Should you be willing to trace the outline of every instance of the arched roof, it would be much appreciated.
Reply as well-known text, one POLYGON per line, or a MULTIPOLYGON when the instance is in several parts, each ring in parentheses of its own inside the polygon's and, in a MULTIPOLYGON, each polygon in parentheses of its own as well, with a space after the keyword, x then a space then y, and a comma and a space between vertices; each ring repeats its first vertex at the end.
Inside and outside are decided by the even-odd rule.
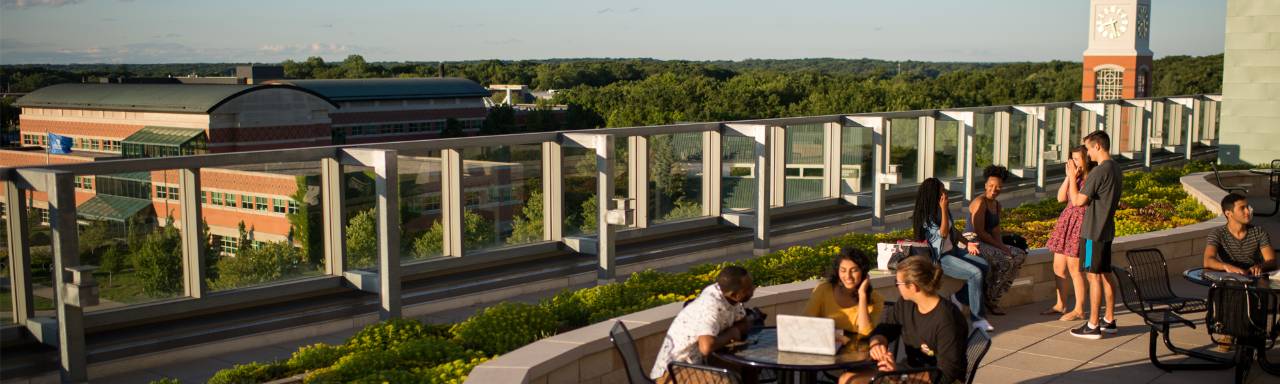
POLYGON ((291 80, 273 80, 268 83, 275 84, 287 84, 307 89, 324 96, 333 101, 357 101, 475 97, 488 97, 491 93, 478 83, 464 78, 378 78, 374 79, 291 80))
POLYGON ((221 105, 242 94, 267 89, 290 89, 314 95, 336 106, 333 101, 309 89, 283 84, 253 85, 219 84, 92 84, 70 83, 45 87, 25 95, 16 102, 17 106, 27 108, 58 108, 181 113, 195 113, 208 114, 221 105))

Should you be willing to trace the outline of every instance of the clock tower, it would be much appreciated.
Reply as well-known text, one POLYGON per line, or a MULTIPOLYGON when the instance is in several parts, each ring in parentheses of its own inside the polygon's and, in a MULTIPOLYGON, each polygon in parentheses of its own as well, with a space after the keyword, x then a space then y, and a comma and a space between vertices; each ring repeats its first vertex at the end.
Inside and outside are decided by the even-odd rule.
POLYGON ((1090 7, 1088 47, 1083 59, 1082 100, 1105 100, 1123 98, 1148 97, 1152 86, 1152 53, 1149 49, 1151 0, 1090 0, 1090 7))

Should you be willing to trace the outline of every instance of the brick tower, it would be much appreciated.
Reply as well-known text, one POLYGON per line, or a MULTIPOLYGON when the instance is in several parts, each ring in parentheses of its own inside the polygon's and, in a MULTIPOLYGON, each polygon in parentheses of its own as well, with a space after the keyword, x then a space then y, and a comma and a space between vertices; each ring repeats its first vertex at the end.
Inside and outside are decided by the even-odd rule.
POLYGON ((1149 48, 1150 26, 1150 0, 1090 0, 1090 11, 1088 47, 1083 56, 1082 100, 1102 100, 1151 96, 1152 53, 1149 48))

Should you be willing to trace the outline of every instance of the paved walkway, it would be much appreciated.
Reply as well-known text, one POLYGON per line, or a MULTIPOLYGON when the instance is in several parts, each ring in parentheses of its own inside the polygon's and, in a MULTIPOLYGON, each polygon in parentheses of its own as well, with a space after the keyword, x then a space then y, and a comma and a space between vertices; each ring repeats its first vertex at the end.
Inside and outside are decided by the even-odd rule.
MULTIPOLYGON (((1100 340, 1086 340, 1073 337, 1067 331, 1080 322, 1060 322, 1053 316, 1039 316, 1039 312, 1051 306, 1052 302, 1041 302, 1008 309, 1008 315, 989 319, 998 329, 993 334, 993 344, 974 382, 986 384, 1022 383, 1029 384, 1052 383, 1231 383, 1233 372, 1229 370, 1164 372, 1151 365, 1147 358, 1148 329, 1136 315, 1118 309, 1119 333, 1100 340)), ((348 330, 257 350, 232 352, 203 360, 178 362, 165 366, 104 378, 100 382, 117 383, 145 383, 167 377, 177 378, 184 383, 203 383, 217 371, 238 364, 286 359, 300 346, 321 342, 335 344, 343 342, 356 331, 348 330)), ((1197 329, 1181 327, 1173 329, 1174 344, 1212 352, 1211 343, 1204 329, 1202 314, 1187 317, 1197 322, 1197 329)), ((418 320, 438 324, 459 322, 474 314, 482 306, 472 306, 430 315, 418 320)), ((1184 296, 1205 297, 1208 289, 1186 281, 1179 276, 1173 276, 1171 280, 1177 293, 1184 296)), ((1253 222, 1268 231, 1276 246, 1280 246, 1280 215, 1270 218, 1257 217, 1253 222)), ((1248 383, 1280 383, 1280 377, 1268 376, 1255 366, 1248 383)), ((1269 212, 1272 206, 1269 200, 1250 198, 1251 203, 1259 212, 1269 212)), ((536 302, 550 293, 543 292, 516 297, 515 301, 536 302)), ((1280 361, 1280 347, 1270 352, 1271 361, 1280 361)), ((1172 356, 1162 343, 1158 346, 1162 356, 1172 356)))

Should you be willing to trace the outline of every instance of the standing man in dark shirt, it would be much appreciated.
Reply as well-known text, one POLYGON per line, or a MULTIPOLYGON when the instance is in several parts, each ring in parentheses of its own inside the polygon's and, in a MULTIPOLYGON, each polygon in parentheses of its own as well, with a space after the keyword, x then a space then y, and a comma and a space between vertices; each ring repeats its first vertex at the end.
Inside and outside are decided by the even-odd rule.
POLYGON ((1248 275, 1256 275, 1277 268, 1277 261, 1268 234, 1260 228, 1250 224, 1253 212, 1244 195, 1230 193, 1221 202, 1222 213, 1227 220, 1227 224, 1212 231, 1208 236, 1203 261, 1204 268, 1248 275))
MULTIPOLYGON (((1075 182, 1070 183, 1068 193, 1073 205, 1086 207, 1080 234, 1080 247, 1081 269, 1086 273, 1089 289, 1090 307, 1086 323, 1070 331, 1073 336, 1089 339, 1100 339, 1103 333, 1116 333, 1114 312, 1115 294, 1114 284, 1111 279, 1111 247, 1115 232, 1114 218, 1122 188, 1122 173, 1110 154, 1110 140, 1106 131, 1094 131, 1083 139, 1090 159, 1098 164, 1088 175, 1082 189, 1077 190, 1075 182), (1105 295, 1105 317, 1099 325, 1098 307, 1105 295)), ((1078 177, 1073 168, 1068 167, 1068 180, 1078 177)))
POLYGON ((907 356, 906 365, 913 368, 937 367, 942 376, 932 378, 933 383, 965 382, 967 359, 965 352, 967 324, 963 313, 949 300, 944 300, 936 294, 941 282, 942 271, 930 258, 923 256, 914 256, 901 261, 896 272, 896 285, 902 299, 887 315, 883 322, 872 331, 870 339, 870 357, 877 361, 879 371, 893 371, 898 369, 895 357, 888 347, 890 341, 901 338, 907 356))

